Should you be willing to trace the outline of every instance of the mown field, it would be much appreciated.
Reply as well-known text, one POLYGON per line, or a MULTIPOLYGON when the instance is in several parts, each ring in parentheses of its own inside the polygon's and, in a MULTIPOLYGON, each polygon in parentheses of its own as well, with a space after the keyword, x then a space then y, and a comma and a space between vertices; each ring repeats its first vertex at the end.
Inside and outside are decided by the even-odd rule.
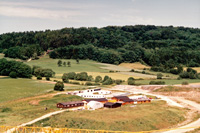
POLYGON ((5 77, 4 78, 0 78, 0 103, 13 100, 19 99, 21 98, 33 96, 41 94, 46 93, 53 90, 54 85, 52 84, 42 83, 35 80, 29 79, 20 79, 22 78, 17 79, 13 79, 5 77))
POLYGON ((110 130, 121 131, 136 131, 153 130, 165 128, 176 124, 185 120, 184 115, 186 110, 172 107, 168 107, 164 101, 157 101, 152 103, 144 104, 137 105, 133 107, 129 105, 123 106, 119 108, 113 109, 101 109, 93 111, 86 111, 66 112, 51 117, 38 122, 30 126, 42 126, 46 127, 47 126, 64 128, 65 127, 69 128, 86 129, 110 130))

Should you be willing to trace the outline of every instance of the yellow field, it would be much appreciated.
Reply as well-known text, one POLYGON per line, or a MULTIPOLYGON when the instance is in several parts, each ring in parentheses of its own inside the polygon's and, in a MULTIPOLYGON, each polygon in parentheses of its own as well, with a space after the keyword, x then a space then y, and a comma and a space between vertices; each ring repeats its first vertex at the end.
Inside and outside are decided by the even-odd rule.
POLYGON ((193 69, 197 71, 199 74, 200 70, 200 67, 193 67, 193 69))
POLYGON ((132 69, 139 69, 150 68, 150 66, 148 66, 144 65, 139 62, 134 62, 136 63, 122 63, 118 66, 120 66, 132 69))

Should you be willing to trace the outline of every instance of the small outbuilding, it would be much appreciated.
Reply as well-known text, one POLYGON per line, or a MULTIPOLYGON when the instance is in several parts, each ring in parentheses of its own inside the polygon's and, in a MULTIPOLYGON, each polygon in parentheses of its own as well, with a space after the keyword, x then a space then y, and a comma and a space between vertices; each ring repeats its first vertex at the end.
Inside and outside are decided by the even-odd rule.
POLYGON ((114 108, 121 107, 122 104, 120 103, 116 103, 108 102, 104 104, 104 107, 110 108, 114 108))
POLYGON ((70 108, 75 107, 84 106, 84 102, 80 101, 74 101, 72 102, 58 103, 57 104, 57 108, 70 108))
POLYGON ((87 109, 91 109, 95 110, 96 109, 103 108, 104 106, 104 104, 100 102, 96 101, 90 101, 87 105, 87 109))

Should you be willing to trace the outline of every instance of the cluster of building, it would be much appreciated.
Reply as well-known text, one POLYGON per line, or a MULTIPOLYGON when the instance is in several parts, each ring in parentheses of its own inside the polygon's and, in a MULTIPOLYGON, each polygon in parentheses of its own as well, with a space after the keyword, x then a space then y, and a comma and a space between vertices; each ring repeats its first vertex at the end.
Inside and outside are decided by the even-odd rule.
POLYGON ((78 107, 83 106, 84 109, 91 109, 93 110, 105 107, 106 108, 115 108, 123 106, 121 105, 132 104, 147 103, 151 102, 151 99, 147 98, 130 99, 129 97, 125 96, 115 96, 110 99, 109 100, 105 98, 97 98, 89 99, 85 99, 81 101, 70 102, 60 103, 57 104, 57 108, 67 108, 78 107))
POLYGON ((67 94, 76 95, 77 95, 84 98, 105 98, 107 94, 108 95, 112 93, 113 92, 105 90, 101 90, 101 88, 96 88, 98 89, 91 89, 79 91, 68 92, 67 94))

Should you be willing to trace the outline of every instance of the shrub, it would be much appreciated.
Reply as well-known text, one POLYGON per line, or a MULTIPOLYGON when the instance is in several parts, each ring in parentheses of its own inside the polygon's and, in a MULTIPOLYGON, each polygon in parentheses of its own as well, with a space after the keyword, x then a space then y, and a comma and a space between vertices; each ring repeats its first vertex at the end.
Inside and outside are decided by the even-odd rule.
POLYGON ((86 82, 85 85, 89 86, 94 85, 90 82, 86 82))
POLYGON ((111 73, 114 73, 114 71, 112 70, 108 71, 111 73))
POLYGON ((162 79, 162 76, 164 76, 160 73, 157 74, 157 79, 162 79))
POLYGON ((133 80, 128 80, 128 85, 135 85, 135 81, 133 80))
POLYGON ((135 70, 133 69, 131 69, 130 72, 135 72, 135 70))
POLYGON ((104 82, 108 79, 110 78, 110 77, 106 75, 105 77, 104 75, 104 78, 102 82, 104 82))
POLYGON ((46 80, 49 81, 50 81, 50 77, 46 77, 46 80))
POLYGON ((62 77, 62 81, 65 83, 68 83, 69 81, 68 76, 65 72, 62 77))
POLYGON ((181 80, 182 78, 180 76, 176 79, 178 80, 181 80))
POLYGON ((105 85, 109 85, 113 84, 113 80, 110 78, 109 78, 101 84, 105 85))
POLYGON ((186 81, 183 81, 182 84, 183 85, 187 85, 190 84, 186 81))
POLYGON ((92 75, 89 75, 87 79, 87 81, 93 81, 94 80, 92 75))
POLYGON ((118 85, 122 83, 122 80, 118 79, 114 81, 116 82, 115 83, 118 85))
POLYGON ((64 88, 63 90, 64 86, 63 82, 59 81, 55 84, 54 89, 54 90, 59 91, 64 91, 64 88))
POLYGON ((145 74, 147 72, 143 71, 142 70, 142 74, 145 74))
POLYGON ((96 84, 97 82, 101 82, 102 81, 102 77, 100 76, 96 76, 95 80, 96 84))
POLYGON ((37 78, 37 80, 42 80, 42 76, 38 75, 37 78))
POLYGON ((17 73, 12 71, 13 72, 10 72, 9 76, 12 78, 17 78, 17 73))
POLYGON ((13 110, 10 108, 6 108, 8 107, 4 108, 0 111, 3 112, 9 112, 13 110))
POLYGON ((149 84, 152 85, 164 85, 166 83, 163 81, 150 81, 149 84))
POLYGON ((80 82, 74 81, 72 82, 68 82, 72 84, 80 85, 80 82))

